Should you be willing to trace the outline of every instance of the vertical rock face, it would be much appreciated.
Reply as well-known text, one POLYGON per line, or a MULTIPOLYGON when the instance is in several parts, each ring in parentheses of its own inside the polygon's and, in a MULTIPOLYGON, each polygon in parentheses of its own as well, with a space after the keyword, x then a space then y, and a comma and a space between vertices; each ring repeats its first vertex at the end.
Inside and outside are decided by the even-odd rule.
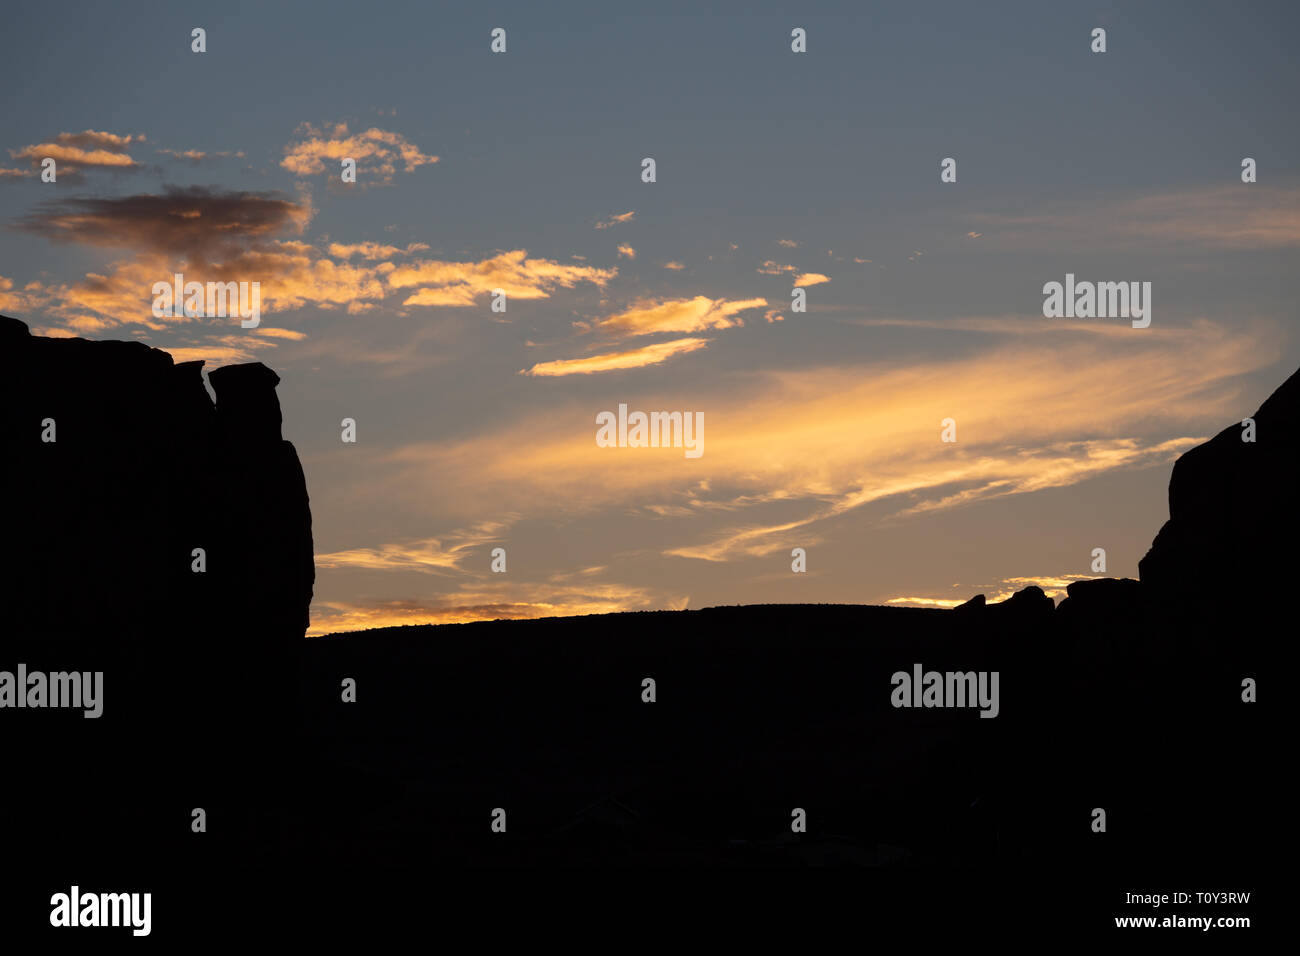
POLYGON ((222 367, 210 373, 209 380, 216 395, 216 425, 223 453, 219 463, 221 497, 227 504, 219 537, 230 561, 229 605, 236 620, 260 620, 274 629, 274 634, 297 640, 306 631, 314 574, 306 481, 292 444, 281 438, 281 411, 275 389, 280 377, 261 363, 222 367), (256 542, 268 543, 269 547, 249 546, 256 542))
MULTIPOLYGON (((225 367, 211 373, 215 405, 203 383, 202 362, 173 363, 171 355, 139 343, 36 337, 18 320, 0 317, 0 487, 6 518, 0 526, 0 671, 24 662, 30 669, 104 671, 105 709, 101 719, 64 721, 58 715, 4 714, 25 723, 22 747, 48 782, 31 796, 32 815, 59 814, 60 801, 85 792, 86 780, 112 780, 123 771, 119 743, 149 744, 130 771, 137 796, 104 812, 142 815, 145 831, 167 819, 166 831, 186 832, 168 817, 180 807, 203 806, 215 813, 230 780, 257 777, 246 770, 273 762, 282 718, 296 695, 294 654, 305 633, 314 577, 310 511, 304 476, 293 446, 282 438, 276 374, 261 364, 225 367), (70 746, 85 756, 73 765, 53 757, 70 746), (83 746, 85 734, 100 734, 105 751, 83 746)), ((61 825, 50 821, 39 833, 57 832, 61 825)))

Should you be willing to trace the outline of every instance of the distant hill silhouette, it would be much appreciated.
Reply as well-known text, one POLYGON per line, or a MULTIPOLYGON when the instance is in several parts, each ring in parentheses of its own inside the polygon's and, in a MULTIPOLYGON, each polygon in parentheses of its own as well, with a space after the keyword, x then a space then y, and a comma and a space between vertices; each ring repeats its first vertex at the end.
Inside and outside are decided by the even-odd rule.
POLYGON ((323 866, 562 864, 806 866, 838 863, 882 868, 1015 866, 1137 874, 1157 865, 1206 868, 1221 880, 1254 866, 1271 851, 1258 800, 1272 766, 1258 707, 1241 701, 1241 680, 1257 676, 1272 637, 1263 617, 1295 570, 1298 383, 1294 375, 1256 412, 1258 442, 1242 443, 1238 424, 1178 459, 1170 489, 1170 516, 1141 565, 1141 579, 1077 582, 1058 608, 1035 587, 995 605, 980 597, 953 611, 842 605, 768 605, 385 629, 302 640, 313 581, 310 507, 294 447, 281 438, 275 373, 258 363, 211 372, 212 402, 196 362, 179 363, 141 343, 34 338, 18 320, 0 318, 0 434, 7 458, 0 485, 7 506, 0 594, 6 636, 0 666, 106 671, 106 715, 98 721, 31 711, 0 712, 6 764, 23 770, 2 798, 28 853, 66 852, 88 879, 130 866, 157 879, 158 869, 268 859, 311 878, 323 866), (919 665, 935 671, 999 671, 1001 702, 996 720, 962 709, 893 708, 890 675, 919 665), (190 833, 191 808, 207 808, 209 833, 190 833), (507 834, 490 831, 490 812, 507 810, 507 834), (807 811, 807 833, 791 832, 792 809, 807 811), (357 681, 357 703, 340 701, 343 679, 357 681), (1107 810, 1107 833, 1091 832, 1095 807, 1107 810), (207 572, 191 571, 193 548, 206 549, 207 572), (658 685, 654 704, 640 698, 645 677, 658 685), (43 420, 56 421, 57 442, 42 442, 43 420))

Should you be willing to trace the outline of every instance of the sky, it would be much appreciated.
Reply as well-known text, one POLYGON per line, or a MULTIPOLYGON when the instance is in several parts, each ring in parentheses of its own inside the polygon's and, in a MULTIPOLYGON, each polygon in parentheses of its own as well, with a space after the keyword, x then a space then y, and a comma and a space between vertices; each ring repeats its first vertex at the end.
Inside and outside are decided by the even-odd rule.
POLYGON ((260 360, 277 371, 285 434, 301 455, 312 503, 317 575, 310 634, 392 625, 778 602, 954 605, 980 592, 995 601, 1033 583, 1060 599, 1068 582, 1096 576, 1094 549, 1106 550, 1106 576, 1131 576, 1166 516, 1169 468, 1180 453, 1252 412, 1300 363, 1295 280, 1300 274, 1300 71, 1292 46, 1300 15, 1291 3, 1107 3, 493 4, 311 3, 22 4, 8 9, 0 44, 7 78, 0 129, 0 309, 44 335, 139 340, 207 367, 260 360), (153 284, 185 279, 259 283, 261 324, 244 329, 238 316, 155 316, 153 284), (1044 317, 1045 283, 1150 282, 1150 326, 1119 317, 1044 317), (702 450, 598 445, 598 415, 627 409, 703 414, 702 450), (1256 182, 1242 182, 1242 159, 1256 160, 1256 182), (356 160, 356 182, 343 182, 342 159, 356 160))

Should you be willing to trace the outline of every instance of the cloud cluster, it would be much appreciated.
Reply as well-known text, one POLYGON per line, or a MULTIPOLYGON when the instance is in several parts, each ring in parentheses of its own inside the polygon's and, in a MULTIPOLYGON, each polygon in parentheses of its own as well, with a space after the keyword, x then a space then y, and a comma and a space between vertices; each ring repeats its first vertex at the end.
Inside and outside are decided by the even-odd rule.
POLYGON ((407 306, 466 306, 497 289, 504 291, 509 299, 546 299, 556 288, 571 288, 581 282, 602 286, 617 275, 617 270, 559 263, 552 260, 528 258, 526 250, 511 250, 478 262, 420 260, 397 266, 387 273, 387 283, 393 289, 416 289, 402 301, 407 306))
POLYGON ((44 159, 48 157, 55 160, 57 170, 60 175, 80 172, 87 169, 130 170, 140 165, 127 151, 132 144, 146 141, 144 135, 122 135, 88 129, 79 133, 61 132, 52 140, 9 150, 10 156, 15 160, 27 160, 32 170, 39 170, 44 159))
MULTIPOLYGON (((585 331, 594 331, 613 338, 629 338, 668 333, 677 334, 726 329, 743 326, 742 311, 768 306, 765 299, 730 300, 696 296, 689 299, 639 299, 621 312, 579 326, 585 331)), ((710 340, 689 336, 633 348, 623 348, 588 356, 542 362, 520 371, 522 375, 554 377, 640 368, 660 364, 673 357, 706 348, 710 340)))
POLYGON ((370 178, 390 184, 399 166, 408 174, 421 166, 437 163, 440 157, 426 154, 400 134, 373 127, 353 135, 346 123, 337 123, 328 131, 304 123, 296 132, 300 139, 287 145, 280 167, 299 177, 327 174, 339 176, 342 159, 354 159, 357 165, 358 183, 370 178))
POLYGON ((341 259, 347 259, 357 256, 369 260, 384 260, 427 250, 431 247, 424 243, 409 243, 404 249, 392 245, 382 244, 371 241, 366 241, 354 244, 332 243, 328 246, 328 254, 341 259))
MULTIPOLYGON (((58 320, 57 328, 75 334, 98 332, 118 326, 136 326, 150 331, 210 321, 181 315, 157 319, 152 314, 152 286, 180 272, 191 282, 259 282, 264 314, 313 307, 362 315, 398 298, 402 307, 469 306, 499 288, 515 299, 541 299, 582 282, 604 286, 618 271, 528 257, 526 250, 510 250, 476 261, 449 261, 411 258, 430 246, 415 241, 403 247, 369 241, 353 243, 331 242, 324 251, 301 239, 315 214, 310 198, 304 190, 295 199, 277 193, 222 190, 197 186, 115 197, 65 197, 38 204, 15 228, 57 243, 71 243, 115 249, 125 255, 102 272, 88 273, 78 282, 31 285, 20 294, 7 287, 4 298, 25 314, 42 309, 58 320)), ((276 344, 268 337, 250 337, 239 347, 213 340, 212 358, 246 357, 256 342, 267 348, 276 344)), ((197 352, 203 343, 179 346, 197 352)), ((238 319, 218 319, 230 325, 238 319)))

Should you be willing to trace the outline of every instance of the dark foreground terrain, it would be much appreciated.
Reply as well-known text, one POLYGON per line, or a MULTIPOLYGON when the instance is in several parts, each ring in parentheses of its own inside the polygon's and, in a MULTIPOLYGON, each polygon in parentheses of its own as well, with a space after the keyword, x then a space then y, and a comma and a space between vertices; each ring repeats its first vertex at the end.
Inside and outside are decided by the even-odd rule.
POLYGON ((607 873, 581 890, 703 885, 698 869, 844 867, 863 907, 881 887, 913 887, 935 917, 971 894, 992 916, 1061 914, 1076 922, 1142 912, 1122 905, 1124 892, 1256 890, 1263 875, 1289 858, 1274 810, 1289 757, 1277 732, 1276 648, 1295 632, 1288 586, 1296 573, 1299 377, 1293 375, 1255 415, 1257 442, 1243 442, 1237 423, 1175 464, 1169 518, 1141 565, 1141 579, 1077 583, 1059 607, 1033 587, 998 605, 971 604, 952 611, 849 606, 756 606, 380 630, 302 640, 312 583, 310 510, 298 456, 281 437, 275 373, 258 364, 214 371, 212 403, 197 363, 178 364, 141 344, 36 339, 18 321, 0 318, 0 439, 5 447, 1 671, 103 671, 104 712, 97 720, 72 710, 0 708, 0 786, 5 874, 0 920, 15 932, 47 930, 52 892, 152 890, 155 932, 184 936, 304 911, 364 922, 366 893, 413 893, 446 907, 465 868, 530 868, 526 892, 539 896, 556 884, 536 867, 598 867, 607 873), (978 708, 894 708, 891 675, 922 670, 999 672, 998 717, 981 719, 978 708), (1258 703, 1242 700, 1245 680, 1258 681, 1258 703), (57 442, 42 441, 45 418, 56 420, 57 442), (194 809, 206 811, 206 833, 192 831, 194 809), (193 548, 204 548, 206 571, 193 572, 193 548), (791 830, 794 810, 806 814, 806 833, 791 830), (355 681, 355 702, 343 701, 343 681, 355 681), (643 701, 644 679, 655 681, 655 701, 643 701))

